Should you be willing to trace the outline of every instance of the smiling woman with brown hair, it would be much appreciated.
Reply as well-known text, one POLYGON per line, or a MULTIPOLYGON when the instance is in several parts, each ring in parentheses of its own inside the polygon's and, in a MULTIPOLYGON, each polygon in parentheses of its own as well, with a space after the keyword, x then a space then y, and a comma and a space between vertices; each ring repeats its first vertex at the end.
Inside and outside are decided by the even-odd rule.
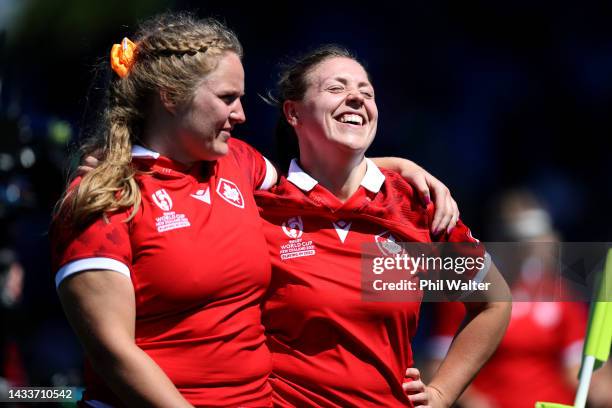
POLYGON ((274 405, 285 407, 315 406, 320 407, 372 406, 399 407, 450 407, 497 346, 508 323, 510 304, 500 300, 508 297, 507 286, 490 260, 483 267, 463 274, 474 282, 491 281, 497 289, 476 299, 464 294, 468 318, 436 375, 427 386, 423 383, 413 361, 411 342, 417 327, 420 299, 414 296, 403 302, 365 301, 362 292, 363 248, 381 240, 415 242, 465 242, 480 245, 460 220, 455 228, 437 235, 431 233, 434 214, 432 205, 423 208, 414 189, 395 173, 380 169, 364 155, 376 135, 378 113, 373 86, 365 69, 348 51, 336 46, 325 46, 306 55, 285 70, 279 82, 280 123, 278 127, 280 140, 296 138, 300 155, 292 160, 287 173, 273 189, 255 193, 265 221, 264 228, 272 262, 272 282, 264 303, 263 316, 273 363, 272 381, 274 405))

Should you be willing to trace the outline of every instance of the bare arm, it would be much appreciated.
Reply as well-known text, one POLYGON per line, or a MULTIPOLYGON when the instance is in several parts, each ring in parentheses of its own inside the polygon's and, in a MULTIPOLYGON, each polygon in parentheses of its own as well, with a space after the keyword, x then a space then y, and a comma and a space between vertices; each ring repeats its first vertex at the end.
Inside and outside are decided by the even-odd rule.
POLYGON ((491 283, 491 290, 486 292, 486 298, 484 302, 465 302, 467 313, 464 323, 455 337, 447 355, 429 385, 441 395, 441 399, 449 406, 458 398, 480 369, 495 351, 505 332, 510 319, 511 306, 509 289, 495 265, 491 264, 486 281, 491 283), (508 301, 500 301, 500 299, 508 299, 508 301))
MULTIPOLYGON (((434 218, 431 225, 431 231, 433 235, 437 235, 445 231, 450 232, 456 224, 460 215, 457 204, 451 195, 450 191, 443 183, 414 162, 406 159, 391 157, 370 158, 378 166, 396 172, 415 188, 421 198, 423 205, 428 205, 431 201, 433 195, 435 209, 434 218)), ((100 164, 97 157, 101 156, 101 152, 97 152, 85 157, 81 162, 76 172, 76 176, 83 176, 100 164)), ((269 179, 265 181, 267 185, 273 185, 277 183, 278 179, 278 173, 275 167, 271 165, 267 167, 269 179)))
MULTIPOLYGON (((100 157, 102 156, 102 152, 98 150, 93 153, 83 158, 80 163, 75 172, 75 176, 80 176, 82 177, 100 165, 100 157)), ((279 178, 278 171, 274 165, 265 158, 267 164, 266 168, 267 170, 266 179, 264 183, 266 187, 262 189, 268 189, 273 185, 277 184, 279 178)))
POLYGON ((60 285, 58 290, 60 299, 67 317, 80 340, 94 368, 114 392, 118 396, 130 407, 191 407, 157 364, 141 349, 134 343, 135 327, 135 299, 133 287, 129 279, 118 273, 111 271, 86 271, 66 278, 60 285))
POLYGON ((415 402, 426 404, 432 408, 449 407, 454 403, 495 350, 502 338, 509 322, 511 309, 510 292, 500 273, 492 263, 485 282, 491 282, 490 290, 486 292, 479 292, 479 302, 465 302, 467 314, 462 326, 456 335, 447 354, 428 386, 424 386, 420 383, 408 383, 405 388, 407 392, 419 392, 408 397, 415 402), (499 301, 506 298, 509 301, 499 301))
POLYGON ((459 211, 456 203, 447 187, 439 180, 415 163, 409 160, 395 157, 370 158, 378 166, 396 172, 402 176, 405 180, 413 186, 418 193, 424 205, 430 204, 432 196, 433 197, 435 209, 434 219, 431 225, 431 232, 435 235, 437 235, 445 230, 448 232, 455 226, 459 217, 459 211))

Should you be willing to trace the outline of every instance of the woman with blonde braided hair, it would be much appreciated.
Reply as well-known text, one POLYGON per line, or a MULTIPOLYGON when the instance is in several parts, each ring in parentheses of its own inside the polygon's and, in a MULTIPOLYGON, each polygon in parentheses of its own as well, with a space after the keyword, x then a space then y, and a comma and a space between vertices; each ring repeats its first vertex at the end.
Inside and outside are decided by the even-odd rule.
MULTIPOLYGON (((140 196, 134 177, 134 170, 131 164, 131 146, 141 138, 146 126, 144 113, 152 97, 160 90, 164 90, 167 100, 175 104, 188 102, 201 79, 202 74, 213 70, 219 55, 226 51, 234 52, 238 57, 242 57, 242 48, 235 35, 213 19, 197 21, 190 18, 165 15, 144 24, 140 31, 137 54, 138 64, 118 65, 118 69, 125 73, 123 78, 112 82, 109 88, 109 106, 106 112, 104 158, 100 165, 82 180, 71 202, 74 223, 80 227, 102 212, 114 211, 123 208, 138 207, 140 196), (128 65, 131 75, 127 76, 128 65)), ((135 45, 126 38, 121 46, 134 56, 135 45)), ((99 143, 99 140, 93 140, 92 144, 99 143)))
MULTIPOLYGON (((126 38, 111 51, 111 64, 116 74, 109 86, 109 105, 104 115, 103 140, 88 146, 104 148, 100 165, 72 183, 60 204, 53 226, 53 262, 56 272, 55 281, 65 312, 87 353, 85 405, 94 407, 143 406, 168 407, 195 406, 252 407, 271 406, 271 389, 267 379, 272 367, 261 323, 261 301, 270 280, 270 261, 252 191, 268 188, 277 181, 276 169, 252 147, 231 137, 232 128, 246 120, 240 99, 244 92, 244 73, 240 58, 243 50, 232 32, 214 19, 200 20, 181 14, 157 17, 143 24, 133 43, 126 38)), ((414 164, 404 173, 424 190, 448 192, 445 187, 414 164)), ((456 215, 445 206, 439 212, 445 226, 456 215)), ((438 195, 447 204, 451 198, 447 193, 438 195)))
POLYGON ((87 352, 85 406, 151 406, 166 407, 197 406, 270 406, 270 391, 267 380, 270 370, 270 355, 265 345, 260 316, 260 300, 269 282, 269 263, 252 190, 275 179, 275 172, 252 147, 229 137, 233 126, 245 121, 240 99, 244 92, 241 45, 232 32, 215 20, 198 20, 186 15, 167 15, 145 22, 133 43, 127 39, 112 49, 111 61, 117 75, 109 85, 109 105, 105 113, 103 156, 99 167, 73 182, 61 204, 53 225, 56 284, 65 312, 87 352))

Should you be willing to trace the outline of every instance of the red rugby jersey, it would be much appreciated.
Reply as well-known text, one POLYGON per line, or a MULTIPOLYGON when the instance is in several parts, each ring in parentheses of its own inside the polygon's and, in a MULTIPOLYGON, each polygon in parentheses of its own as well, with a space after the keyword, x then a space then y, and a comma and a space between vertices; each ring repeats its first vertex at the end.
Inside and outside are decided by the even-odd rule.
MULTIPOLYGON (((79 233, 65 229, 57 219, 53 241, 56 284, 71 274, 92 269, 113 270, 131 278, 136 297, 136 342, 164 371, 186 399, 198 407, 269 406, 271 390, 267 380, 271 367, 270 355, 265 343, 260 310, 261 300, 270 279, 270 266, 266 245, 252 192, 255 187, 267 182, 266 162, 260 154, 243 142, 231 139, 229 153, 215 162, 197 164, 189 168, 141 147, 134 147, 134 164, 151 173, 137 176, 142 195, 142 203, 135 218, 128 223, 123 222, 128 211, 110 216, 109 224, 100 219, 79 233)), ((122 405, 91 368, 86 368, 86 400, 100 401, 117 406, 122 405)))
MULTIPOLYGON (((497 350, 477 375, 472 384, 474 390, 481 393, 498 408, 533 408, 535 401, 556 401, 567 404, 573 404, 575 391, 568 382, 565 372, 566 367, 574 367, 580 364, 584 333, 586 329, 587 313, 585 305, 575 302, 514 302, 509 326, 497 350)), ((465 315, 465 307, 460 303, 436 303, 436 321, 430 354, 437 359, 441 359, 445 356, 452 339, 465 315)))
MULTIPOLYGON (((366 302, 361 299, 361 265, 362 243, 376 243, 376 236, 394 236, 398 241, 431 242, 429 228, 433 213, 433 205, 424 210, 411 187, 395 173, 380 170, 369 160, 366 174, 358 191, 344 204, 307 174, 293 160, 287 178, 282 178, 279 185, 270 192, 256 192, 256 199, 264 219, 264 230, 269 247, 272 264, 273 279, 264 303, 263 316, 268 342, 273 358, 272 382, 274 405, 285 407, 412 406, 401 387, 406 368, 413 366, 411 340, 416 332, 420 302, 366 302)), ((450 236, 443 236, 442 240, 474 242, 467 228, 460 222, 450 236)))

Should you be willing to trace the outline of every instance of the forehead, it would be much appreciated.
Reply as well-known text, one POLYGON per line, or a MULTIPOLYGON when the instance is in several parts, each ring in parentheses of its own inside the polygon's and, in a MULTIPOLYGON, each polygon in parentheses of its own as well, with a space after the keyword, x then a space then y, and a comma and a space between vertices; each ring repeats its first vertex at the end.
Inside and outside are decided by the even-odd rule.
POLYGON ((361 64, 351 58, 341 57, 333 57, 325 60, 318 64, 309 72, 308 77, 310 83, 315 84, 320 84, 326 81, 331 80, 343 79, 349 81, 371 85, 367 73, 361 64))
POLYGON ((203 82, 212 88, 224 87, 242 90, 244 87, 244 70, 240 58, 233 52, 225 52, 220 58, 215 69, 203 77, 203 82))

